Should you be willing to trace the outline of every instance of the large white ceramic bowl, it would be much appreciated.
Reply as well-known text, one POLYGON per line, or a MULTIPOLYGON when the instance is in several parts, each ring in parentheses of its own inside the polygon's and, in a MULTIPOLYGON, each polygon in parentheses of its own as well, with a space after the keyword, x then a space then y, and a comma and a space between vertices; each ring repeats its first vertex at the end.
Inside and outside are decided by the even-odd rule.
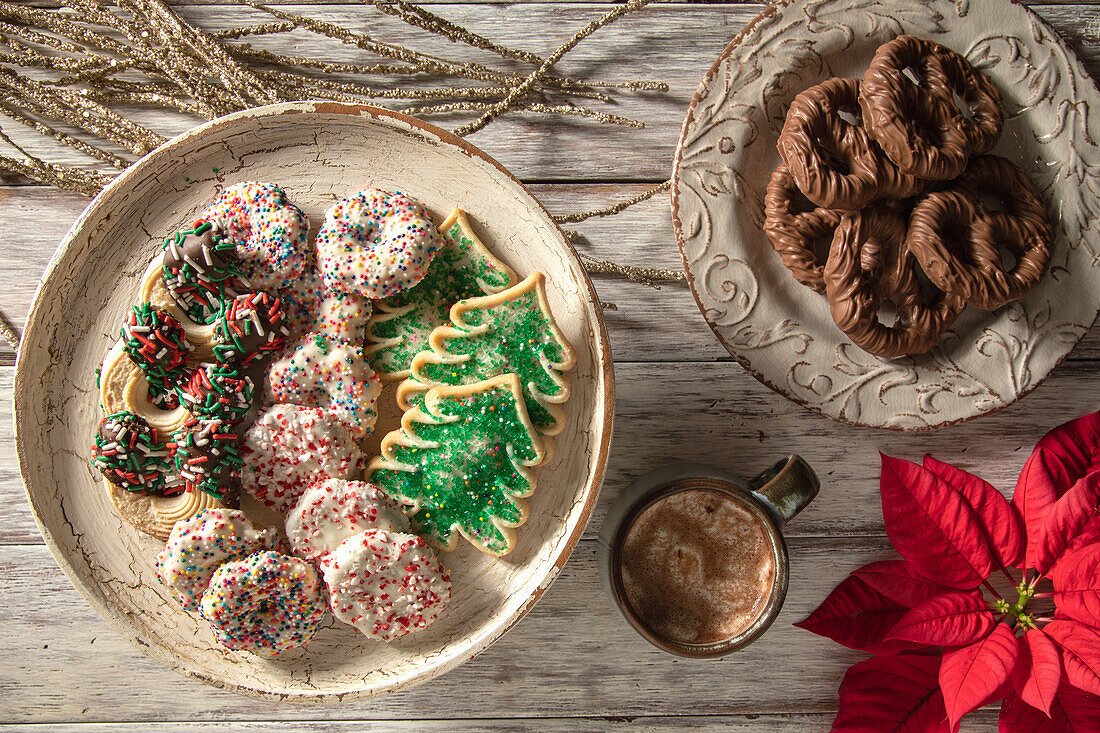
POLYGON ((73 226, 52 261, 32 305, 19 354, 15 382, 15 429, 22 476, 40 529, 58 563, 89 603, 122 634, 165 665, 220 687, 275 699, 313 701, 376 695, 404 688, 442 673, 483 650, 523 616, 558 573, 578 539, 595 502, 609 447, 613 409, 611 355, 594 291, 575 254, 545 210, 517 180, 488 156, 447 132, 399 114, 375 108, 328 103, 294 103, 265 107, 214 120, 170 141, 131 167, 97 196, 73 226), (129 527, 115 512, 89 460, 90 438, 101 415, 94 373, 138 291, 139 279, 165 236, 185 224, 223 187, 249 178, 278 182, 317 226, 334 200, 369 185, 403 190, 423 201, 440 220, 456 205, 466 210, 484 242, 521 274, 544 271, 552 310, 578 353, 566 428, 556 439, 555 459, 538 471, 539 488, 530 501, 531 515, 512 554, 502 559, 490 558, 466 544, 443 558, 452 573, 453 597, 446 611, 432 627, 389 644, 372 641, 331 620, 308 645, 274 661, 220 648, 204 621, 182 610, 156 581, 155 558, 163 544, 129 527))

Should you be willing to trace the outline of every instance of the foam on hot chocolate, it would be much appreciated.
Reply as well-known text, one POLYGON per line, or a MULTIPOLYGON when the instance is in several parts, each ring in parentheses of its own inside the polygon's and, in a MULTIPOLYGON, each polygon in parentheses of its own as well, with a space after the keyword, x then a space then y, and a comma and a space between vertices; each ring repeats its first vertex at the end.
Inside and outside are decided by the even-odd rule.
POLYGON ((734 637, 759 617, 771 593, 776 571, 772 545, 763 522, 732 496, 708 489, 691 489, 665 497, 643 511, 626 534, 621 550, 621 574, 624 592, 635 616, 652 632, 671 641, 701 645, 734 637))

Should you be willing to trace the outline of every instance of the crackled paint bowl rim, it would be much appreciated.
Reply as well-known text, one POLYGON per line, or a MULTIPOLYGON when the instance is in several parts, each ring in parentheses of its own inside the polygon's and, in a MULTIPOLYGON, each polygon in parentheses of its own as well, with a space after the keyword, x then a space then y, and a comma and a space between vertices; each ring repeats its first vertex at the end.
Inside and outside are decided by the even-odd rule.
MULTIPOLYGON (((1100 320, 1100 310, 1072 344, 1058 357, 1045 374, 1011 399, 989 410, 923 426, 911 427, 850 420, 841 415, 833 415, 817 404, 796 395, 776 384, 744 355, 740 354, 721 332, 720 327, 706 315, 707 308, 699 294, 699 287, 688 263, 678 192, 682 159, 698 106, 705 98, 710 86, 721 71, 724 64, 755 30, 757 26, 772 19, 790 6, 806 0, 776 0, 751 20, 732 38, 707 71, 694 92, 684 117, 674 154, 670 191, 670 199, 673 225, 683 270, 692 295, 703 318, 717 339, 742 368, 763 385, 790 401, 816 414, 838 423, 851 426, 902 432, 923 432, 937 430, 991 415, 1014 405, 1044 383, 1073 351, 1080 342, 1100 320)), ((1100 96, 1100 86, 1088 71, 1078 55, 1044 19, 1019 0, 1007 0, 1008 4, 1018 6, 1053 37, 1060 40, 1067 57, 1072 60, 1080 77, 1100 96)))
MULTIPOLYGON (((41 516, 36 496, 24 477, 24 488, 36 524, 55 561, 85 601, 123 637, 148 656, 176 672, 225 690, 261 699, 309 704, 338 702, 365 697, 374 697, 414 686, 449 671, 482 652, 516 624, 532 608, 559 573, 581 537, 593 511, 607 467, 614 417, 614 376, 609 339, 596 292, 574 248, 537 198, 505 167, 477 147, 443 129, 404 114, 372 106, 329 102, 290 102, 254 108, 217 118, 185 131, 154 149, 117 176, 91 201, 69 229, 51 259, 36 290, 24 327, 23 343, 31 343, 37 335, 45 294, 57 287, 58 266, 71 256, 70 249, 85 225, 110 212, 113 197, 165 157, 171 157, 177 147, 255 118, 288 115, 331 114, 365 117, 406 135, 410 128, 466 155, 487 163, 525 197, 534 211, 552 226, 563 254, 573 272, 590 316, 597 371, 594 391, 603 397, 592 418, 602 424, 597 453, 590 463, 591 472, 584 488, 582 509, 556 554, 542 564, 539 585, 511 616, 500 621, 476 642, 411 675, 404 675, 392 682, 351 692, 289 694, 231 683, 182 663, 165 647, 143 641, 132 624, 107 599, 96 580, 84 577, 53 537, 41 516)), ((30 410, 30 381, 27 352, 18 350, 13 387, 13 427, 21 477, 28 475, 30 457, 24 441, 31 428, 21 429, 21 416, 30 410)))

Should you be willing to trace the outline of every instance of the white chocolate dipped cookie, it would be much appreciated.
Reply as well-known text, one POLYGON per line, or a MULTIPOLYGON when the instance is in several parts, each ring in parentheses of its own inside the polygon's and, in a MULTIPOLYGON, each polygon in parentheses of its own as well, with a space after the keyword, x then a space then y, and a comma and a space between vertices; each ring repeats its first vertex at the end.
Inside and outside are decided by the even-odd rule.
POLYGON ((274 529, 256 526, 241 510, 215 508, 178 522, 172 530, 164 548, 157 557, 157 577, 170 591, 173 597, 187 610, 198 611, 202 597, 218 567, 228 561, 238 559, 259 551, 276 549, 279 537, 274 529))
POLYGON ((299 340, 287 345, 281 355, 269 366, 265 397, 268 402, 294 404, 321 409, 359 438, 371 433, 377 417, 375 404, 381 391, 381 381, 371 367, 361 347, 324 333, 307 333, 299 340))
POLYGON ((409 523, 403 512, 404 506, 399 500, 367 482, 329 478, 315 482, 305 491, 286 517, 285 526, 287 538, 295 555, 314 562, 337 548, 345 539, 368 529, 380 529, 397 532, 410 532, 409 523))
POLYGON ((335 617, 369 637, 387 641, 424 629, 440 615, 451 595, 450 575, 421 537, 407 533, 370 529, 350 537, 322 559, 319 565, 329 592, 331 610, 335 617))

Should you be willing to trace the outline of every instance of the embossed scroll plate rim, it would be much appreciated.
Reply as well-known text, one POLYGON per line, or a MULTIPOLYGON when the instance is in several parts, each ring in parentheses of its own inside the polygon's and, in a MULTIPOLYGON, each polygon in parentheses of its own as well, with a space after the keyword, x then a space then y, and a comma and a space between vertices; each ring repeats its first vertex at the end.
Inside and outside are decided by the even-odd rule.
POLYGON ((338 114, 382 124, 395 134, 416 137, 425 145, 441 144, 460 150, 466 157, 486 162, 494 169, 488 172, 520 195, 538 222, 551 228, 556 254, 562 255, 579 288, 589 327, 595 370, 593 392, 603 397, 593 405, 593 414, 582 419, 582 425, 594 425, 599 431, 586 484, 575 493, 575 505, 582 504, 565 526, 554 551, 527 571, 526 584, 538 581, 527 599, 509 616, 495 621, 486 631, 448 642, 443 651, 414 670, 362 689, 337 692, 278 692, 262 687, 236 684, 189 666, 158 639, 151 644, 142 638, 141 629, 93 577, 86 561, 72 557, 78 550, 64 550, 40 512, 41 487, 32 486, 33 460, 49 460, 48 456, 36 455, 26 442, 35 435, 34 410, 43 403, 34 386, 34 369, 50 363, 50 354, 22 348, 17 357, 14 386, 14 429, 21 474, 36 523, 55 560, 85 600, 123 636, 149 656, 176 671, 223 689, 269 700, 316 703, 375 696, 403 689, 436 677, 478 654, 515 625, 529 610, 555 578, 579 540, 594 507, 606 469, 613 422, 613 372, 609 341, 595 291, 573 247, 536 198, 504 167, 478 148, 442 129, 408 116, 376 107, 329 102, 279 103, 236 113, 197 126, 166 142, 122 173, 98 194, 72 226, 49 264, 32 302, 23 336, 23 344, 49 343, 42 329, 46 303, 60 286, 62 265, 73 259, 75 246, 86 227, 111 214, 113 198, 173 154, 176 148, 229 127, 264 116, 301 115, 302 124, 310 124, 310 113, 338 114))
MULTIPOLYGON (((766 8, 739 31, 711 66, 697 88, 686 112, 674 156, 670 196, 674 229, 687 281, 702 315, 720 342, 742 367, 761 383, 795 403, 832 420, 849 425, 901 431, 922 431, 942 428, 993 413, 1013 405, 1043 383, 1072 351, 1100 316, 1100 305, 1071 341, 1061 340, 1067 346, 1052 362, 1047 370, 1009 398, 987 409, 976 409, 977 401, 972 401, 970 411, 960 410, 960 414, 937 421, 920 425, 885 424, 881 421, 851 420, 781 386, 725 337, 720 325, 708 315, 708 309, 701 294, 697 276, 692 270, 686 249, 685 223, 679 195, 683 158, 699 105, 705 101, 711 86, 719 77, 724 65, 761 23, 770 21, 780 14, 792 11, 791 5, 804 9, 830 4, 833 0, 779 0, 766 8)), ((1027 14, 1028 19, 1050 36, 1069 65, 1065 70, 1091 93, 1092 99, 1100 105, 1100 94, 1095 81, 1086 71, 1077 55, 1043 19, 1017 0, 1004 0, 1005 5, 1027 14)), ((838 330, 828 337, 844 343, 843 335, 838 330)), ((1044 278, 1044 284, 1050 284, 1049 278, 1044 278)), ((914 367, 914 374, 921 370, 914 367)))

